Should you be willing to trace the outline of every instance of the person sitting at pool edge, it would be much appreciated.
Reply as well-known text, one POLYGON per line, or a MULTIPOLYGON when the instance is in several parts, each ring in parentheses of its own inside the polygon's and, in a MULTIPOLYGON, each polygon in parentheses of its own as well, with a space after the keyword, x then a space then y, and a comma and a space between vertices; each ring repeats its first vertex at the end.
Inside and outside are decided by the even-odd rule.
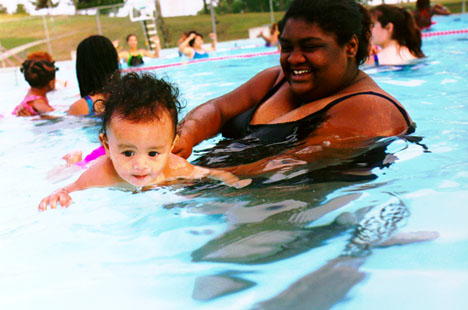
POLYGON ((76 73, 78 81, 81 99, 72 104, 67 113, 71 115, 93 115, 102 113, 102 106, 96 104, 104 99, 102 92, 103 87, 112 74, 119 74, 118 55, 111 41, 106 37, 98 35, 93 35, 83 40, 77 47, 76 66, 76 73))
POLYGON ((241 180, 230 173, 220 170, 209 169, 191 165, 185 159, 170 153, 177 139, 176 128, 180 103, 178 99, 178 89, 165 81, 148 74, 130 73, 122 77, 118 76, 114 77, 106 88, 105 93, 109 95, 105 102, 105 106, 102 115, 102 128, 99 138, 105 149, 106 155, 101 157, 73 183, 60 189, 42 200, 38 206, 38 210, 46 210, 48 206, 56 208, 58 202, 63 208, 71 204, 69 193, 93 187, 102 187, 115 186, 134 190, 150 188, 155 186, 171 184, 180 179, 200 179, 208 177, 220 180, 233 187, 242 187, 251 183, 250 179, 241 180))
POLYGON ((371 42, 374 46, 378 46, 380 49, 372 51, 372 56, 368 59, 367 64, 376 65, 396 65, 407 64, 411 61, 425 56, 421 49, 422 42, 421 33, 416 24, 413 17, 405 8, 401 8, 393 5, 384 5, 386 4, 371 8, 370 12, 373 24, 371 42))
MULTIPOLYGON (((145 49, 138 49, 138 40, 136 34, 129 34, 126 39, 127 44, 129 47, 129 51, 122 51, 118 53, 119 58, 125 61, 129 67, 142 65, 144 63, 143 56, 154 58, 158 58, 161 47, 159 38, 156 36, 154 36, 149 39, 155 43, 155 50, 153 53, 145 49)), ((119 40, 114 41, 114 45, 117 50, 119 42, 119 40)))
POLYGON ((173 150, 174 153, 186 158, 191 154, 193 147, 202 141, 222 133, 225 137, 235 139, 251 136, 264 145, 284 141, 295 135, 303 140, 300 148, 293 148, 271 157, 230 169, 232 173, 246 175, 259 173, 278 168, 271 161, 276 158, 292 158, 295 163, 315 162, 325 155, 324 150, 335 148, 354 149, 365 140, 406 134, 414 131, 414 126, 408 114, 399 102, 383 90, 366 74, 357 68, 368 58, 371 21, 367 9, 352 0, 294 0, 280 23, 281 66, 264 70, 242 85, 227 94, 204 103, 188 113, 177 129, 180 137, 173 150))
POLYGON ((26 96, 23 100, 14 110, 11 114, 18 116, 33 116, 42 114, 48 112, 54 111, 54 107, 50 106, 45 93, 55 89, 55 72, 59 69, 55 67, 55 63, 50 55, 45 52, 35 52, 28 55, 26 60, 22 64, 21 69, 27 82, 31 86, 26 96))
POLYGON ((270 30, 270 34, 269 36, 265 36, 262 32, 260 33, 259 33, 258 37, 262 37, 265 41, 266 42, 265 45, 267 47, 271 47, 279 45, 279 30, 278 25, 277 23, 273 23, 271 26, 270 30))
POLYGON ((216 46, 217 40, 216 34, 210 33, 209 35, 212 41, 210 47, 206 48, 203 47, 204 42, 203 40, 203 36, 195 31, 190 31, 187 37, 184 41, 179 44, 179 51, 186 56, 191 59, 198 59, 205 58, 209 57, 209 52, 216 50, 216 46))
POLYGON ((436 22, 432 21, 432 15, 449 15, 451 14, 450 10, 439 4, 435 4, 432 8, 429 0, 417 0, 416 9, 413 13, 416 23, 421 30, 430 28, 430 26, 436 22))

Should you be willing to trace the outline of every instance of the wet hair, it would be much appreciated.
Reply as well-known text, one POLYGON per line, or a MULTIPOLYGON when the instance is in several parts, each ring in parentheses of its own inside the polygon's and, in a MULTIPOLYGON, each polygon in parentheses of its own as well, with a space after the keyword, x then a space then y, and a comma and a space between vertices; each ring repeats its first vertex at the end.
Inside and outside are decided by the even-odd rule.
POLYGON ((136 39, 137 37, 135 34, 131 33, 132 34, 128 34, 126 38, 126 42, 128 42, 131 37, 134 36, 136 39))
POLYGON ((55 63, 52 58, 48 53, 44 52, 35 52, 28 55, 26 60, 23 62, 20 70, 23 72, 25 79, 31 87, 40 88, 47 86, 49 82, 55 79, 55 75, 58 68, 55 67, 55 63))
POLYGON ((366 8, 352 0, 293 0, 283 18, 279 23, 279 29, 282 33, 288 19, 301 19, 308 23, 317 25, 325 32, 335 35, 338 44, 343 46, 352 39, 353 35, 357 36, 359 43, 357 53, 355 57, 358 65, 364 63, 369 55, 369 43, 371 35, 371 21, 370 16, 366 8))
POLYGON ((101 116, 102 118, 102 124, 101 133, 105 134, 111 120, 116 115, 136 123, 141 122, 148 122, 158 120, 164 111, 168 112, 173 122, 174 134, 175 135, 178 122, 178 113, 182 109, 182 105, 179 99, 179 89, 174 85, 149 73, 137 73, 133 72, 122 76, 113 76, 103 91, 107 94, 107 98, 104 102, 104 111, 101 116))
POLYGON ((270 34, 274 34, 277 30, 278 32, 279 25, 278 27, 278 23, 275 23, 271 24, 270 30, 270 34))
POLYGON ((192 48, 193 46, 196 38, 198 36, 201 37, 203 40, 203 35, 195 31, 191 31, 186 35, 189 36, 193 33, 197 36, 195 38, 190 41, 189 40, 189 44, 192 48))
POLYGON ((425 9, 430 9, 430 0, 417 0, 416 4, 416 8, 420 10, 425 9))
POLYGON ((111 41, 106 37, 98 35, 93 35, 83 40, 77 47, 76 66, 76 71, 81 97, 102 92, 101 91, 106 82, 112 74, 119 74, 118 55, 111 41))
POLYGON ((385 4, 374 7, 370 10, 370 14, 384 27, 390 23, 393 23, 393 28, 392 39, 396 40, 401 46, 407 47, 412 54, 417 57, 420 58, 425 56, 421 49, 422 42, 421 33, 416 24, 414 17, 404 8, 392 5, 385 4))

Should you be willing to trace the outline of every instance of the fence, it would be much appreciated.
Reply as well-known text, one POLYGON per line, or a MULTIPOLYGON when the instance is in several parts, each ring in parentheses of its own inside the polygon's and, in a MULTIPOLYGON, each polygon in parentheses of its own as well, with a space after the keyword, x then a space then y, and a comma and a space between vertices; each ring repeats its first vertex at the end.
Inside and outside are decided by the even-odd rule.
MULTIPOLYGON (((116 19, 109 16, 116 16, 118 11, 123 4, 86 9, 78 11, 76 16, 32 16, 19 18, 8 16, 0 20, 0 60, 0 66, 18 66, 29 52, 37 50, 48 51, 56 60, 70 59, 73 47, 86 37, 93 34, 101 34, 113 40, 119 39, 123 43, 127 34, 132 33, 136 34, 140 42, 145 42, 143 31, 140 23, 132 23, 128 17, 116 19)), ((455 8, 460 12, 466 12, 466 0, 452 4, 451 8, 455 8)), ((214 15, 212 15, 213 29, 215 31, 214 15)), ((398 1, 406 6, 407 0, 398 1)), ((386 0, 385 4, 392 1, 386 0)))

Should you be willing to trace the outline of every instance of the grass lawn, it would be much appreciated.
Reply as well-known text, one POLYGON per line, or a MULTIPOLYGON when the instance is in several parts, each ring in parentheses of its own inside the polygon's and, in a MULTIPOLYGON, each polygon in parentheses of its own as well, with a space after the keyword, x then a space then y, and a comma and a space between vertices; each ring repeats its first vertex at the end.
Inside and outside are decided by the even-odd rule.
MULTIPOLYGON (((52 40, 51 44, 53 55, 56 60, 65 60, 71 58, 71 51, 75 50, 79 42, 90 35, 98 33, 97 25, 95 16, 57 16, 47 18, 47 24, 50 36, 52 40)), ((27 43, 46 38, 42 17, 33 17, 26 15, 14 15, 0 14, 0 42, 2 46, 9 49, 27 43)), ((228 14, 216 16, 216 26, 219 41, 223 41, 248 38, 248 28, 269 24, 270 20, 270 12, 261 13, 228 14)), ((165 47, 175 47, 180 34, 184 31, 196 30, 206 36, 211 32, 211 19, 210 15, 176 17, 164 18, 169 32, 169 39, 165 47)), ((128 34, 132 33, 136 34, 143 48, 144 39, 141 23, 137 22, 131 22, 128 17, 122 18, 112 18, 105 16, 100 16, 102 34, 113 40, 119 39, 121 45, 125 45, 125 39, 128 34)), ((446 6, 454 13, 461 12, 461 0, 444 0, 440 1, 434 1, 430 3, 441 3, 446 6)), ((19 53, 20 57, 25 58, 29 52, 40 50, 47 51, 47 44, 41 44, 19 53)), ((275 12, 275 20, 278 21, 283 16, 284 12, 275 12)), ((415 3, 402 4, 410 10, 414 9, 415 3)), ((209 38, 204 41, 209 42, 209 38)), ((12 59, 13 62, 18 62, 12 59)))

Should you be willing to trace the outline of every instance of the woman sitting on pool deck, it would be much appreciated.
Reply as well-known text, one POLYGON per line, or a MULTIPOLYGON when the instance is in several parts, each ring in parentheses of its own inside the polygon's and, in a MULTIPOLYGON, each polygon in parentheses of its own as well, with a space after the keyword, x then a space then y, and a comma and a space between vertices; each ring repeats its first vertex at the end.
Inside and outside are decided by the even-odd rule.
POLYGON ((253 174, 275 169, 288 162, 297 163, 315 162, 325 157, 327 149, 338 149, 353 150, 372 139, 406 134, 414 130, 411 119, 401 104, 383 90, 366 74, 357 68, 368 58, 371 21, 366 9, 352 0, 294 0, 282 20, 280 40, 281 47, 280 66, 264 70, 233 91, 199 106, 187 114, 178 129, 180 138, 173 151, 187 159, 195 145, 222 132, 225 137, 236 139, 248 137, 265 144, 284 142, 294 135, 303 141, 300 148, 291 148, 280 154, 233 168, 232 172, 242 174, 253 174))
POLYGON ((422 42, 421 33, 417 26, 413 17, 406 9, 392 5, 387 5, 383 4, 373 8, 370 11, 373 23, 371 43, 381 48, 374 52, 372 56, 368 59, 367 63, 373 65, 397 65, 406 64, 416 59, 426 57, 421 49, 422 42))

